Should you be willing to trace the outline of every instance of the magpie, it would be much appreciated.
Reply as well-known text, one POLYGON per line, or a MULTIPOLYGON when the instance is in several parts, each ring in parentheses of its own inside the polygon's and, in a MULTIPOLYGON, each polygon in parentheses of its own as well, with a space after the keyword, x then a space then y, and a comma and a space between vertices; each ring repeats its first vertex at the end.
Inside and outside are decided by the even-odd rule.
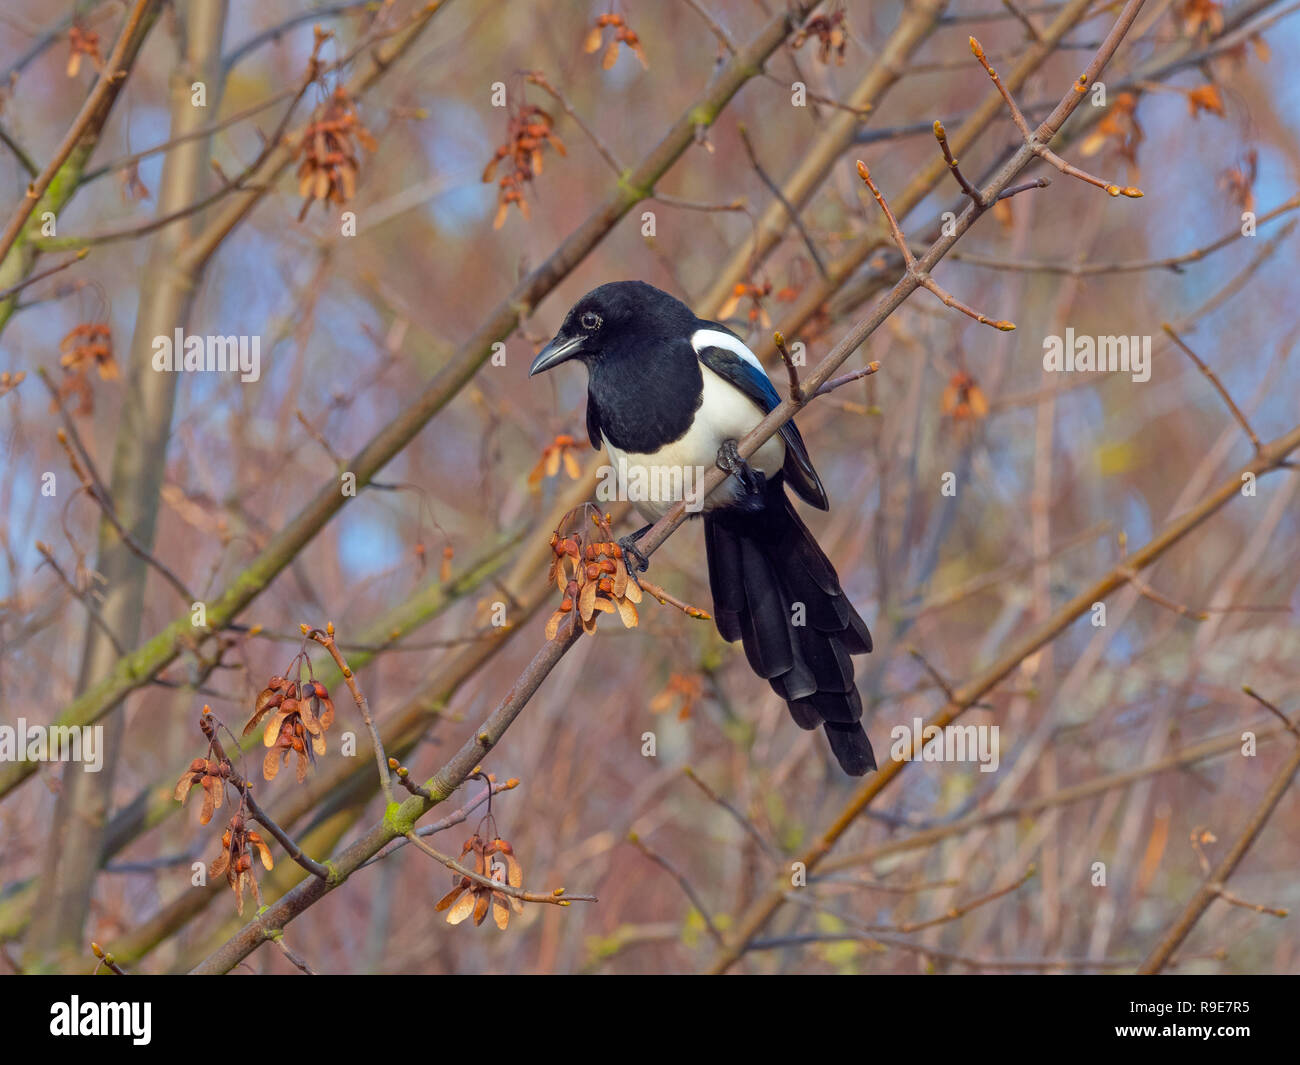
MULTIPOLYGON (((829 500, 794 421, 789 421, 747 460, 740 459, 736 443, 781 401, 760 362, 736 333, 719 323, 700 319, 680 300, 642 281, 601 284, 570 308, 558 333, 531 363, 529 377, 576 359, 588 370, 587 432, 593 449, 604 447, 620 472, 620 488, 639 476, 643 485, 671 485, 675 490, 632 502, 651 524, 681 499, 691 473, 715 464, 732 475, 701 502, 710 584, 718 632, 729 642, 740 640, 752 669, 786 702, 796 725, 809 731, 821 726, 843 771, 858 776, 876 767, 872 748, 861 725, 862 703, 855 685, 852 657, 873 650, 867 626, 844 594, 835 571, 788 498, 785 485, 814 508, 827 510, 829 500)), ((621 541, 632 573, 649 565, 634 544, 652 525, 648 525, 621 541)))

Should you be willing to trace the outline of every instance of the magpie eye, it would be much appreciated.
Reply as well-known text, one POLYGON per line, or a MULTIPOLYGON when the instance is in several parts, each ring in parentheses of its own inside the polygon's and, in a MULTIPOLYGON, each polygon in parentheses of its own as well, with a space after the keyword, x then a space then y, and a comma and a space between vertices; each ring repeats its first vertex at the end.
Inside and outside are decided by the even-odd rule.
POLYGON ((593 331, 600 327, 602 320, 599 315, 592 312, 586 312, 581 316, 580 323, 584 330, 593 331))

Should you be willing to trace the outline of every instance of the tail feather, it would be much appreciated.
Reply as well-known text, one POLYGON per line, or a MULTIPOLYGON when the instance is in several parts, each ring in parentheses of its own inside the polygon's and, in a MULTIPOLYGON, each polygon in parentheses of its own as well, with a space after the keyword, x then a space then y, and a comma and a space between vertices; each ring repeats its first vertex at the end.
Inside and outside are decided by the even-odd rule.
POLYGON ((770 679, 788 674, 794 669, 794 653, 790 630, 785 620, 780 584, 769 559, 755 540, 741 538, 739 542, 744 576, 747 608, 741 616, 743 642, 752 668, 761 676, 770 679))
POLYGON ((711 588, 719 633, 730 642, 741 641, 751 667, 787 702, 792 718, 801 729, 824 728, 833 753, 844 772, 858 776, 876 767, 872 748, 860 723, 862 704, 854 683, 852 656, 872 650, 869 629, 843 593, 833 567, 791 505, 778 478, 767 482, 765 506, 758 512, 722 509, 706 513, 704 519, 711 588))
POLYGON ((741 616, 746 610, 746 602, 742 557, 737 538, 731 531, 720 523, 706 519, 704 523, 706 549, 715 621, 721 636, 730 643, 742 638, 741 616))
POLYGON ((870 742, 860 725, 849 726, 827 723, 825 729, 831 748, 843 770, 852 776, 860 776, 877 768, 870 742))

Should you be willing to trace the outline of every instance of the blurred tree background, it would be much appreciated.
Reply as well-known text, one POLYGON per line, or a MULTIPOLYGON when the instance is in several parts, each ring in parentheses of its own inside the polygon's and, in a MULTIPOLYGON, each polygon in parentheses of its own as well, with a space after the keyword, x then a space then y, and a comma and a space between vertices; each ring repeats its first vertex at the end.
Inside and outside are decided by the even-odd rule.
MULTIPOLYGON (((265 687, 304 646, 300 626, 331 623, 390 753, 423 782, 462 750, 537 655, 560 594, 547 581, 550 536, 592 492, 601 460, 586 446, 581 372, 527 379, 528 362, 578 296, 606 280, 643 278, 745 334, 786 392, 771 333, 780 328, 814 366, 900 276, 900 257, 853 165, 862 158, 919 254, 966 205, 931 131, 940 118, 967 178, 986 181, 1022 140, 968 44, 973 33, 1032 124, 1048 116, 1121 16, 1121 5, 1087 0, 553 2, 18 2, 0 15, 0 179, 8 233, 0 262, 0 502, 0 723, 101 723, 108 746, 101 774, 55 764, 0 765, 0 937, 11 968, 91 970, 93 939, 131 971, 188 971, 245 927, 222 874, 193 887, 193 864, 213 861, 230 809, 202 826, 172 798, 178 775, 208 748, 196 722, 204 704, 238 736, 265 687), (258 337, 261 376, 154 371, 154 337, 258 337)), ((482 832, 509 840, 528 890, 599 896, 564 907, 526 902, 505 928, 448 923, 434 905, 458 879, 411 845, 356 872, 248 958, 252 970, 329 972, 1112 971, 1139 967, 1266 805, 1257 843, 1162 964, 1215 972, 1300 971, 1296 925, 1299 797, 1269 792, 1298 746, 1278 716, 1300 710, 1300 515, 1294 469, 1273 470, 1300 441, 1295 212, 1300 205, 1296 5, 1276 0, 1149 0, 1054 146, 1068 161, 1144 196, 1115 198, 1038 161, 1025 176, 1052 182, 996 204, 935 271, 947 291, 1015 331, 994 331, 921 292, 888 318, 844 368, 881 368, 813 402, 798 419, 833 505, 806 515, 877 641, 857 676, 878 761, 889 761, 892 730, 960 705, 963 723, 999 727, 999 766, 916 761, 870 801, 850 782, 709 623, 645 597, 633 630, 608 617, 559 661, 481 764, 502 785, 482 832), (1044 339, 1074 334, 1151 337, 1151 375, 1045 371, 1044 339), (1166 545, 1160 538, 1209 500, 1203 519, 1166 545), (1265 446, 1261 457, 1219 387, 1265 446)), ((308 777, 262 781, 260 728, 233 763, 278 823, 319 862, 364 838, 385 814, 367 731, 325 648, 305 647, 338 712, 308 777)), ((655 556, 649 577, 685 603, 710 610, 701 530, 689 523, 655 556)), ((273 843, 275 869, 256 873, 267 904, 310 876, 273 843)), ((426 840, 455 858, 487 807, 426 840)), ((475 776, 421 823, 483 798, 475 776)))

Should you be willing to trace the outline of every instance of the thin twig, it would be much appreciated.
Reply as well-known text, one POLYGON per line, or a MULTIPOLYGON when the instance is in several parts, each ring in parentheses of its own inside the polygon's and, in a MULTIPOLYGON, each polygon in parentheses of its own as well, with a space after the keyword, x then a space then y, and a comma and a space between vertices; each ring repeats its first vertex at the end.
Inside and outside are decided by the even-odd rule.
MULTIPOLYGON (((493 783, 454 811, 435 822, 417 829, 415 834, 420 837, 433 835, 465 822, 473 811, 487 800, 490 795, 494 796, 504 791, 518 787, 520 782, 515 777, 501 783, 493 783)), ((396 840, 392 847, 366 860, 357 868, 363 868, 386 858, 407 845, 407 840, 403 837, 396 840)))
MULTIPOLYGON (((952 906, 933 918, 896 925, 879 925, 863 923, 847 917, 845 921, 865 934, 887 933, 898 934, 910 934, 954 921, 1017 890, 1037 874, 1037 866, 1031 863, 1023 874, 1014 881, 957 905, 952 906)), ((825 908, 824 902, 814 897, 810 899, 805 892, 793 892, 788 895, 792 901, 815 908, 825 908)))
POLYGON ((1273 779, 1267 791, 1233 844, 1188 903, 1178 918, 1137 970, 1139 974, 1158 974, 1182 944, 1211 903, 1222 894, 1229 878, 1261 832, 1300 768, 1300 744, 1273 779))
POLYGON ((104 633, 119 655, 126 653, 115 633, 103 617, 88 591, 82 590, 64 571, 55 558, 51 546, 41 541, 36 541, 35 546, 38 552, 73 596, 81 602, 98 628, 104 633))
POLYGON ((1300 738, 1300 727, 1287 716, 1281 709, 1258 693, 1249 685, 1243 685, 1242 691, 1260 705, 1280 720, 1287 729, 1294 735, 1300 738))
POLYGON ((480 874, 464 866, 449 856, 442 854, 424 842, 413 832, 408 832, 405 838, 419 849, 454 872, 496 892, 526 902, 550 904, 565 907, 572 902, 598 902, 597 897, 589 895, 568 895, 562 887, 547 893, 530 892, 480 874))
MULTIPOLYGON (((1136 571, 1125 567, 1122 571, 1136 590, 1145 598, 1182 616, 1197 621, 1206 621, 1210 617, 1208 612, 1194 610, 1156 591, 1140 577, 1136 571)), ((1125 532, 1121 531, 1116 535, 1122 561, 1127 556, 1127 538, 1125 532)))
POLYGON ((39 177, 39 169, 30 156, 3 126, 0 126, 0 140, 12 153, 23 169, 27 171, 30 177, 35 178, 39 177))
POLYGON ((234 48, 222 58, 222 69, 226 74, 246 56, 267 43, 278 40, 289 30, 305 22, 317 22, 321 20, 348 14, 354 11, 374 10, 373 0, 349 0, 345 2, 318 6, 292 15, 281 22, 257 33, 234 48))
POLYGON ((23 290, 29 286, 52 275, 60 272, 72 266, 86 258, 90 253, 90 248, 83 248, 60 263, 30 275, 20 282, 0 291, 0 301, 6 300, 11 296, 23 290))
POLYGON ((102 120, 106 106, 118 93, 129 72, 128 54, 137 55, 140 37, 151 25, 159 0, 137 0, 127 18, 96 84, 43 171, 30 184, 21 202, 0 238, 0 263, 8 256, 31 214, 77 145, 95 122, 102 120))
POLYGON ((636 580, 642 590, 652 596, 662 605, 671 605, 690 617, 699 620, 711 620, 712 616, 706 611, 685 602, 670 593, 660 586, 648 580, 642 575, 637 575, 636 580))
POLYGON ((1253 903, 1238 896, 1224 888, 1219 888, 1218 897, 1229 904, 1249 910, 1256 913, 1265 914, 1281 918, 1289 916, 1290 911, 1284 907, 1273 907, 1260 903, 1253 903))
POLYGON ((219 722, 206 706, 200 718, 200 726, 219 762, 229 768, 226 778, 241 795, 250 815, 272 835, 292 860, 312 875, 328 882, 330 878, 330 870, 307 855, 293 839, 257 802, 253 794, 251 784, 236 771, 221 742, 217 733, 219 722))
POLYGON ((770 177, 761 165, 744 123, 739 123, 737 130, 751 164, 758 177, 785 209, 790 220, 800 235, 819 274, 825 280, 828 276, 824 263, 798 212, 785 196, 779 184, 770 177))
POLYGON ((126 971, 117 963, 113 954, 109 952, 105 952, 97 942, 92 941, 90 945, 92 953, 99 961, 96 967, 96 972, 101 964, 110 969, 114 974, 123 976, 127 975, 126 971))
POLYGON ((700 915, 710 935, 720 947, 724 944, 724 940, 709 911, 686 876, 665 858, 647 846, 636 833, 629 833, 627 840, 646 857, 661 867, 678 885, 700 915))
POLYGON ((698 0, 684 0, 706 24, 710 30, 728 52, 734 55, 736 51, 735 46, 726 32, 716 20, 712 17, 698 0))
POLYGON ((791 353, 788 349, 784 335, 781 331, 776 331, 773 336, 773 342, 786 368, 788 376, 790 398, 796 402, 803 402, 805 397, 791 353))
POLYGON ((872 932, 894 932, 900 934, 908 934, 927 929, 959 918, 989 903, 997 900, 1015 891, 1036 875, 1037 869, 1032 862, 1023 875, 1011 883, 970 900, 966 903, 954 906, 935 918, 893 927, 866 928, 872 932))
POLYGON ((356 705, 370 734, 385 798, 391 804, 394 800, 388 762, 378 731, 373 721, 367 701, 334 638, 334 628, 332 622, 327 624, 326 630, 310 629, 305 634, 326 649, 333 659, 353 696, 356 705))
POLYGON ((1004 7, 1026 30, 1030 38, 1036 42, 1041 42, 1043 38, 1041 34, 1026 12, 1020 9, 1013 0, 1001 0, 1004 7))
POLYGON ((537 86, 550 95, 570 117, 596 149, 615 174, 621 176, 625 170, 624 166, 619 162, 613 152, 595 132, 586 123, 563 94, 549 83, 543 72, 536 70, 526 72, 525 77, 526 81, 537 86))
POLYGON ((695 201, 663 193, 656 190, 653 194, 652 198, 666 205, 682 209, 706 213, 732 212, 745 213, 749 212, 748 204, 744 198, 740 198, 727 202, 707 202, 695 201))
POLYGON ((933 665, 929 662, 917 647, 909 647, 908 652, 923 668, 948 699, 952 701, 954 697, 954 691, 951 685, 933 665))
MULTIPOLYGON (((1008 260, 966 252, 954 252, 952 257, 956 260, 990 268, 1010 271, 1055 273, 1076 277, 1166 269, 1179 274, 1183 265, 1202 260, 1211 254, 1245 238, 1240 227, 1235 227, 1222 237, 1208 244, 1185 253, 1161 258, 1126 261, 1065 263, 1042 260, 1008 260)), ((1300 207, 1300 195, 1295 197, 1255 219, 1258 226, 1300 207)))
MULTIPOLYGON (((1025 145, 1036 155, 1053 166, 1061 172, 1104 190, 1113 197, 1122 195, 1131 198, 1139 198, 1143 196, 1142 190, 1132 186, 1121 186, 1098 178, 1069 163, 1047 147, 1043 126, 1032 131, 1013 97, 989 62, 978 40, 973 36, 968 39, 971 51, 984 68, 1002 97, 1016 126, 1023 136, 1025 145)), ((1081 75, 1075 84, 1074 91, 1081 96, 1086 92, 1092 80, 1087 75, 1081 75)))
MULTIPOLYGON (((1007 821, 1033 817, 1051 809, 1079 802, 1163 772, 1189 767, 1207 759, 1240 749, 1241 731, 1234 731, 1198 743, 1150 763, 1098 777, 1014 804, 970 814, 953 821, 920 830, 905 837, 892 839, 857 853, 843 855, 820 865, 825 875, 869 864, 883 857, 925 849, 931 845, 982 827, 1007 821)), ((1276 738, 1283 730, 1279 728, 1254 729, 1259 742, 1276 738)))
POLYGON ((969 197, 978 210, 982 210, 985 206, 983 199, 978 190, 974 188, 959 168, 958 161, 953 154, 947 138, 946 131, 941 121, 935 120, 933 124, 933 131, 945 160, 963 192, 969 197))
MULTIPOLYGON (((358 487, 366 486, 462 388, 467 376, 490 356, 492 342, 509 337, 521 320, 573 271, 636 202, 628 190, 649 190, 694 142, 695 116, 707 115, 710 126, 742 85, 752 79, 791 31, 792 13, 783 8, 717 73, 666 134, 594 208, 591 214, 549 258, 539 264, 505 296, 420 393, 366 442, 351 459, 349 469, 356 474, 358 487)), ((347 502, 332 479, 323 484, 236 579, 209 600, 209 621, 216 627, 224 626, 248 606, 347 502)), ((63 724, 86 724, 98 719, 179 656, 192 629, 188 613, 172 619, 159 636, 133 650, 104 680, 90 686, 64 707, 58 719, 63 724)), ((261 199, 249 192, 228 203, 186 249, 186 264, 205 260, 261 199)), ((413 44, 436 10, 431 3, 411 25, 406 37, 372 60, 371 69, 357 75, 349 85, 350 96, 364 92, 413 44)), ((0 766, 0 797, 37 772, 31 761, 0 766)), ((262 940, 251 930, 212 962, 215 969, 228 957, 237 959, 262 940)), ((281 173, 293 159, 287 149, 268 162, 267 173, 281 173)), ((300 895, 282 911, 291 920, 296 906, 313 904, 300 895)), ((800 0, 795 11, 807 11, 812 5, 800 0)))
POLYGON ((397 759, 389 757, 387 761, 390 769, 396 774, 399 784, 412 794, 431 801, 432 797, 428 791, 417 784, 410 778, 409 771, 405 766, 400 765, 397 759))
POLYGON ((1236 404, 1218 378, 1210 368, 1181 338, 1170 323, 1166 322, 1161 324, 1163 330, 1174 342, 1195 364, 1216 390, 1230 410, 1233 416, 1249 438, 1256 454, 1261 451, 1262 443, 1243 413, 1236 404))
POLYGON ((125 528, 117 514, 107 489, 98 474, 73 420, 67 412, 57 389, 45 368, 39 366, 37 373, 49 391, 64 424, 56 436, 64 449, 71 467, 81 483, 83 489, 99 507, 101 511, 130 551, 147 564, 152 566, 177 592, 188 606, 198 600, 174 572, 151 553, 125 528))
POLYGON ((145 221, 106 229, 86 234, 75 234, 62 237, 34 237, 30 243, 44 252, 74 247, 89 247, 142 237, 167 227, 177 221, 202 212, 231 193, 256 190, 260 187, 249 184, 248 179, 258 166, 260 158, 234 178, 227 181, 210 193, 193 202, 166 214, 155 216, 145 221))
POLYGON ((830 379, 820 386, 814 395, 819 396, 828 394, 841 387, 876 373, 880 370, 881 366, 880 362, 874 360, 865 367, 830 379))
POLYGON ((270 937, 285 956, 287 960, 306 975, 316 975, 304 959, 289 947, 282 932, 270 937))
MULTIPOLYGON (((948 306, 958 310, 980 323, 1004 332, 1015 330, 1015 324, 1007 320, 993 320, 958 300, 938 284, 928 272, 921 268, 916 257, 909 247, 898 222, 883 195, 875 184, 865 163, 859 160, 857 164, 858 175, 867 186, 884 214, 891 235, 903 258, 906 273, 920 286, 928 290, 948 306)), ((974 201, 973 207, 978 212, 983 212, 982 199, 974 201)))
POLYGON ((768 857, 775 861, 781 860, 782 856, 771 842, 767 840, 754 823, 728 800, 719 794, 702 779, 691 766, 686 766, 683 770, 684 775, 690 780, 711 800, 731 816, 756 842, 768 857))

